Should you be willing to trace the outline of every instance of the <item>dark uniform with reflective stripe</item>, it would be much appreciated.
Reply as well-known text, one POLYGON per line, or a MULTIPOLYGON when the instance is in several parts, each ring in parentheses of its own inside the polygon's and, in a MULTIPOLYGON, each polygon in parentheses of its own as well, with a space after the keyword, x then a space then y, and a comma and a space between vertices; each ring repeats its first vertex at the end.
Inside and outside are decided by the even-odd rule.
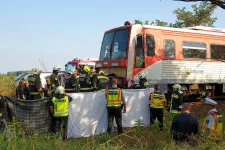
POLYGON ((122 124, 122 108, 122 104, 121 104, 124 99, 122 93, 121 89, 114 86, 109 89, 106 89, 107 106, 108 118, 108 127, 107 131, 110 135, 111 131, 111 129, 113 124, 114 116, 116 120, 118 133, 123 133, 122 124))
POLYGON ((180 111, 182 107, 183 102, 183 98, 182 94, 178 92, 174 92, 171 97, 171 101, 169 102, 170 108, 170 113, 173 118, 175 115, 176 115, 180 114, 180 111))
POLYGON ((80 90, 80 86, 79 81, 74 75, 70 75, 67 79, 66 77, 65 91, 69 93, 70 92, 79 92, 80 90))
POLYGON ((146 78, 141 78, 139 82, 140 88, 140 89, 144 89, 149 85, 146 78))
POLYGON ((110 81, 108 77, 103 75, 95 75, 93 78, 92 85, 95 90, 101 90, 106 89, 110 87, 110 81))
POLYGON ((149 99, 150 99, 150 122, 152 125, 157 117, 157 121, 158 120, 160 124, 159 125, 159 126, 162 131, 163 125, 163 115, 164 111, 165 99, 165 95, 163 93, 157 92, 152 92, 149 99))
POLYGON ((56 87, 60 86, 59 78, 57 74, 53 73, 50 77, 50 80, 51 88, 58 88, 56 87))
POLYGON ((41 95, 43 91, 42 88, 41 80, 39 76, 35 75, 32 75, 27 78, 29 85, 29 91, 30 99, 32 100, 37 99, 41 99, 41 95))
POLYGON ((83 92, 88 92, 93 91, 93 87, 92 89, 91 84, 90 75, 87 73, 83 73, 85 74, 80 74, 79 77, 80 91, 83 92))
POLYGON ((61 83, 59 75, 54 71, 53 71, 52 75, 50 77, 47 81, 48 91, 48 96, 53 96, 54 94, 55 89, 59 86, 60 86, 61 83))

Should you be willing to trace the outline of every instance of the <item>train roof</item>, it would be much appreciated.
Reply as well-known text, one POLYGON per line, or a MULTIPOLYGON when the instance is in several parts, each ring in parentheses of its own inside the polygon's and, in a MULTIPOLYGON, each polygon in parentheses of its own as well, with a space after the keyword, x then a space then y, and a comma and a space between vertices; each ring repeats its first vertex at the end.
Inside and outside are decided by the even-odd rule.
POLYGON ((133 25, 123 26, 106 31, 107 32, 112 32, 110 31, 121 29, 121 28, 124 29, 132 27, 137 28, 153 29, 164 30, 170 31, 185 32, 193 33, 206 34, 210 35, 225 36, 225 29, 221 28, 207 27, 201 26, 197 26, 184 28, 180 28, 166 27, 162 26, 146 25, 135 24, 133 25))

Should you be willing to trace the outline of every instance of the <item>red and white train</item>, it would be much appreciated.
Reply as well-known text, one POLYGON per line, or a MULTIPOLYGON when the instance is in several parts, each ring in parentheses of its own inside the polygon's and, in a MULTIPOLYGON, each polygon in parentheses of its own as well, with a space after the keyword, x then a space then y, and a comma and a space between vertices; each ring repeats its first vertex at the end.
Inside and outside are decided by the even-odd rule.
POLYGON ((182 85, 182 89, 186 95, 197 94, 205 95, 211 97, 216 97, 225 96, 225 86, 223 86, 225 81, 225 65, 223 61, 225 61, 225 29, 202 27, 201 26, 186 28, 175 28, 147 25, 140 25, 137 24, 133 25, 129 25, 123 26, 106 31, 103 39, 100 54, 99 61, 96 62, 96 68, 100 68, 109 73, 114 73, 123 79, 119 82, 121 86, 126 86, 131 79, 138 83, 138 73, 144 73, 150 85, 160 84, 166 94, 170 86, 177 83, 182 85))

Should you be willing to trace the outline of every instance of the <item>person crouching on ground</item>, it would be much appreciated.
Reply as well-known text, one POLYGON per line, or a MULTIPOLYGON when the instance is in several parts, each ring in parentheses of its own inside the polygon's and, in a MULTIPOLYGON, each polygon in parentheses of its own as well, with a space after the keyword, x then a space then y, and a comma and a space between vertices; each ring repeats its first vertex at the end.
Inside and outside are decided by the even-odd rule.
POLYGON ((68 96, 65 92, 65 90, 63 86, 60 86, 56 88, 54 97, 52 98, 52 102, 50 108, 51 113, 52 113, 54 118, 53 119, 53 123, 54 133, 60 133, 60 136, 62 133, 63 139, 66 139, 67 137, 67 130, 68 116, 68 112, 69 102, 73 101, 72 100, 72 97, 68 96))
POLYGON ((192 137, 191 135, 193 134, 195 135, 200 133, 199 125, 198 120, 196 117, 190 114, 191 106, 191 104, 185 103, 182 108, 182 110, 181 114, 177 115, 173 118, 172 127, 171 125, 171 130, 170 130, 173 137, 173 139, 176 143, 183 142, 189 142, 190 144, 194 142, 195 141, 192 137))

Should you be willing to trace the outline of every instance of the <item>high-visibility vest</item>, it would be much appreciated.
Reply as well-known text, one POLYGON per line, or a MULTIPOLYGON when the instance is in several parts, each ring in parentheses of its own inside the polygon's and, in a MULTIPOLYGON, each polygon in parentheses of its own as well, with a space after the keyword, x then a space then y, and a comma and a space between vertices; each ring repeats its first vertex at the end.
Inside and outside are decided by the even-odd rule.
POLYGON ((165 97, 163 93, 161 94, 162 93, 158 94, 157 94, 153 92, 151 94, 150 107, 155 108, 163 108, 164 106, 165 97))
POLYGON ((64 96, 64 98, 59 99, 55 97, 53 97, 52 101, 54 108, 54 112, 53 116, 56 117, 63 117, 68 116, 68 112, 69 100, 68 96, 64 96))
MULTIPOLYGON (((210 114, 214 116, 215 120, 214 127, 214 129, 208 129, 210 130, 208 136, 211 139, 216 139, 214 140, 221 139, 222 137, 223 122, 222 115, 217 113, 218 112, 210 112, 210 114)), ((202 127, 202 132, 203 134, 207 134, 206 131, 207 131, 206 124, 206 119, 205 117, 202 127)))
POLYGON ((115 89, 109 88, 111 89, 106 89, 107 104, 107 107, 121 107, 121 102, 122 98, 121 89, 119 88, 115 89))

